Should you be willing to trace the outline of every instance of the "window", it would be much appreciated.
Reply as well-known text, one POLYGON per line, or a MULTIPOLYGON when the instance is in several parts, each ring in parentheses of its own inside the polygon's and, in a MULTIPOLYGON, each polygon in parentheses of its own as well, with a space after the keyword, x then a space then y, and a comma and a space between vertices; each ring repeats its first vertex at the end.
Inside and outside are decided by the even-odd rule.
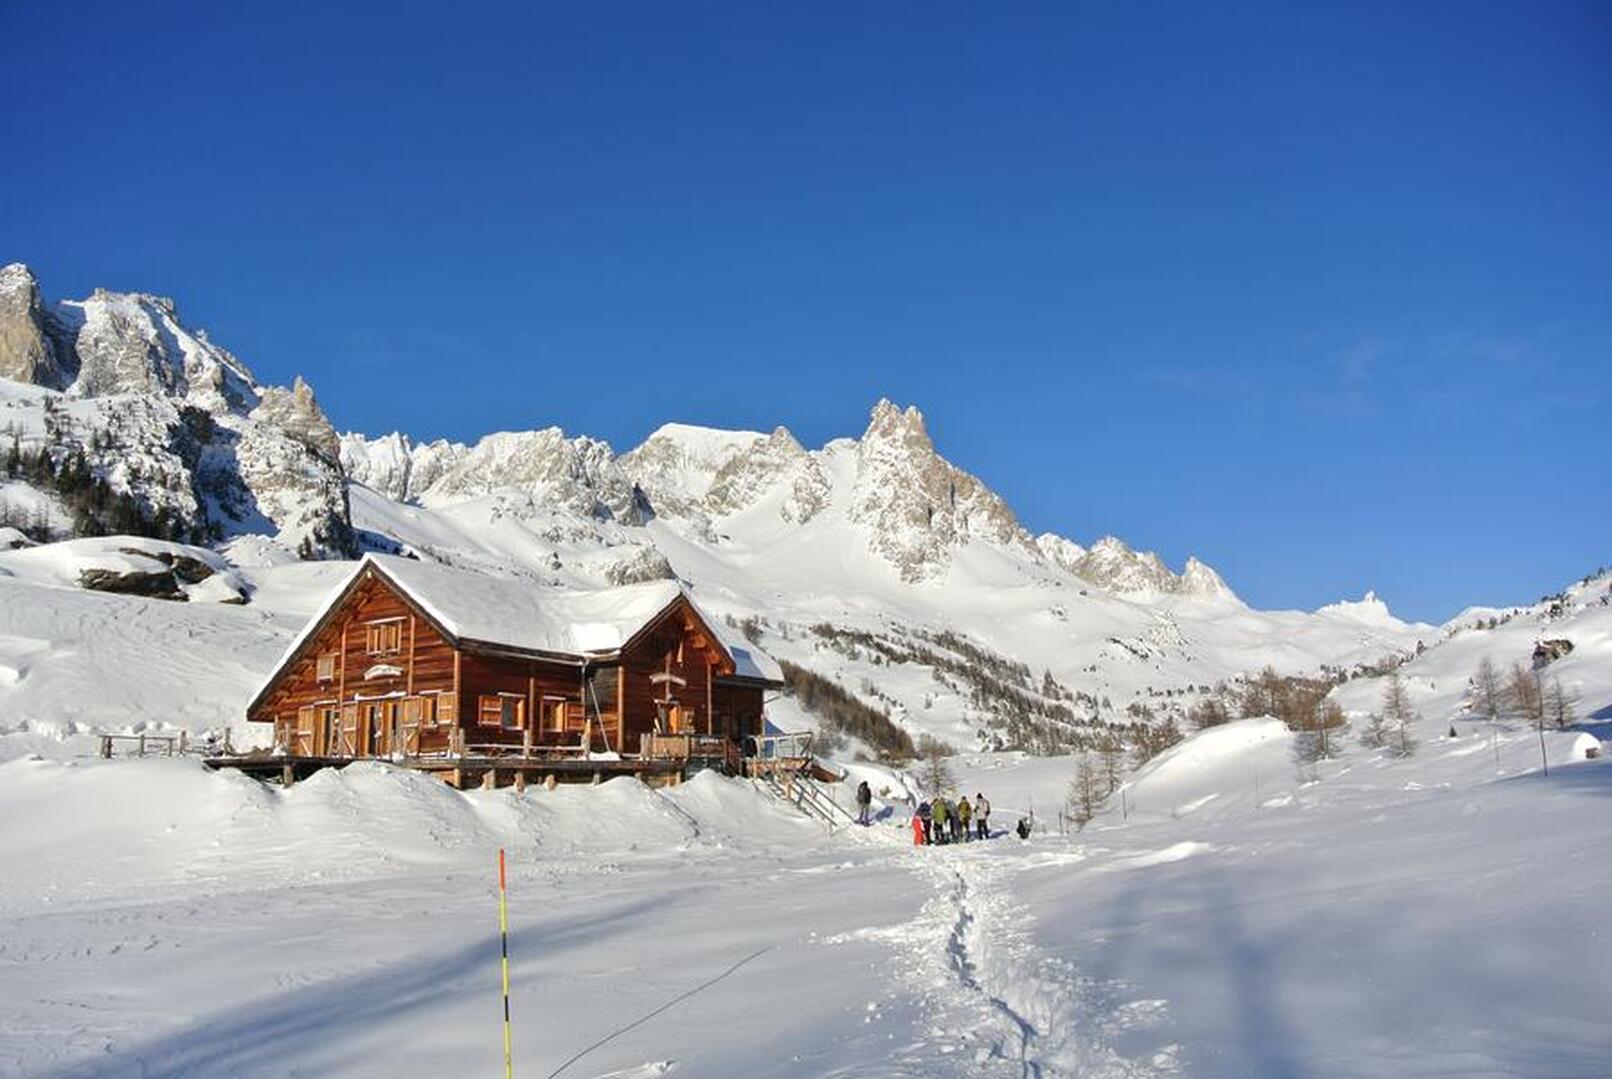
POLYGON ((333 681, 335 677, 337 657, 335 653, 326 653, 318 656, 316 663, 316 680, 321 683, 333 681))
POLYGON ((401 633, 402 625, 400 621, 390 621, 366 624, 366 651, 372 655, 381 655, 395 653, 401 651, 401 633))
POLYGON ((482 726, 500 727, 504 729, 520 729, 524 723, 525 700, 522 696, 504 694, 495 696, 483 696, 478 699, 478 723, 482 726))

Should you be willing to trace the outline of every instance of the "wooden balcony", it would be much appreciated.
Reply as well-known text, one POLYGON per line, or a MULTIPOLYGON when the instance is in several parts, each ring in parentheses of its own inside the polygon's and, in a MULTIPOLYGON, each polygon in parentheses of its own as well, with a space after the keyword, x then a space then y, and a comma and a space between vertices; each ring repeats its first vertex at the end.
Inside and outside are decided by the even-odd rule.
POLYGON ((639 755, 643 759, 675 762, 679 763, 702 762, 720 765, 734 771, 738 770, 741 757, 738 745, 725 736, 686 732, 674 733, 651 732, 642 736, 639 755))

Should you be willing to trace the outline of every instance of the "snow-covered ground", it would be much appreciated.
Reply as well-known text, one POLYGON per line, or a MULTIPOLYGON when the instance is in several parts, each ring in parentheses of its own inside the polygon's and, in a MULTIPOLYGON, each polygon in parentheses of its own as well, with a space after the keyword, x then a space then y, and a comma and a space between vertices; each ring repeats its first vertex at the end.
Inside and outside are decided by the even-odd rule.
POLYGON ((494 857, 508 849, 516 1074, 544 1076, 563 1076, 1602 1075, 1612 1035, 1612 981, 1605 959, 1606 819, 1612 764, 1583 760, 1577 733, 1547 732, 1551 777, 1538 774, 1535 732, 1502 731, 1498 776, 1489 734, 1474 724, 1445 739, 1428 719, 1419 753, 1405 761, 1356 747, 1317 768, 1296 764, 1291 736, 1274 720, 1246 720, 1197 735, 1149 764, 1084 832, 1059 835, 1053 824, 1072 762, 988 753, 951 761, 961 792, 987 791, 999 831, 1033 806, 1044 829, 1026 844, 1007 836, 962 847, 912 848, 898 778, 860 767, 893 793, 875 827, 828 832, 742 782, 708 776, 660 793, 623 779, 596 787, 462 792, 382 764, 354 765, 284 790, 182 761, 19 758, 0 767, 0 997, 0 1072, 23 1075, 432 1075, 497 1071, 502 1062, 494 857))

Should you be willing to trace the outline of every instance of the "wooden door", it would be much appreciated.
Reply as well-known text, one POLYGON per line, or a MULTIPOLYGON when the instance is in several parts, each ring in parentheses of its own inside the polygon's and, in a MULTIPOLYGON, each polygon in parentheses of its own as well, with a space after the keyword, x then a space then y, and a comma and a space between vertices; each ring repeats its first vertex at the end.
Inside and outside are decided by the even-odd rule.
POLYGON ((369 702, 363 708, 365 718, 364 741, 365 753, 370 756, 383 756, 388 754, 390 748, 391 702, 369 702))
POLYGON ((342 733, 341 708, 334 706, 321 708, 321 723, 318 752, 326 756, 342 756, 342 733))

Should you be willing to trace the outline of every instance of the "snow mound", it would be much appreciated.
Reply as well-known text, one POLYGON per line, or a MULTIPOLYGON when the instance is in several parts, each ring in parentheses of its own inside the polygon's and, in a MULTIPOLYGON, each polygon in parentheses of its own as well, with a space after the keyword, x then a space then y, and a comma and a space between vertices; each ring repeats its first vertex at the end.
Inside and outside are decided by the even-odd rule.
MULTIPOLYGON (((1267 717, 1235 721, 1193 734, 1137 771, 1121 788, 1124 793, 1130 815, 1179 817, 1197 813, 1223 812, 1277 799, 1294 784, 1293 735, 1282 721, 1267 717)), ((1118 798, 1109 798, 1109 811, 1121 809, 1118 798)))

